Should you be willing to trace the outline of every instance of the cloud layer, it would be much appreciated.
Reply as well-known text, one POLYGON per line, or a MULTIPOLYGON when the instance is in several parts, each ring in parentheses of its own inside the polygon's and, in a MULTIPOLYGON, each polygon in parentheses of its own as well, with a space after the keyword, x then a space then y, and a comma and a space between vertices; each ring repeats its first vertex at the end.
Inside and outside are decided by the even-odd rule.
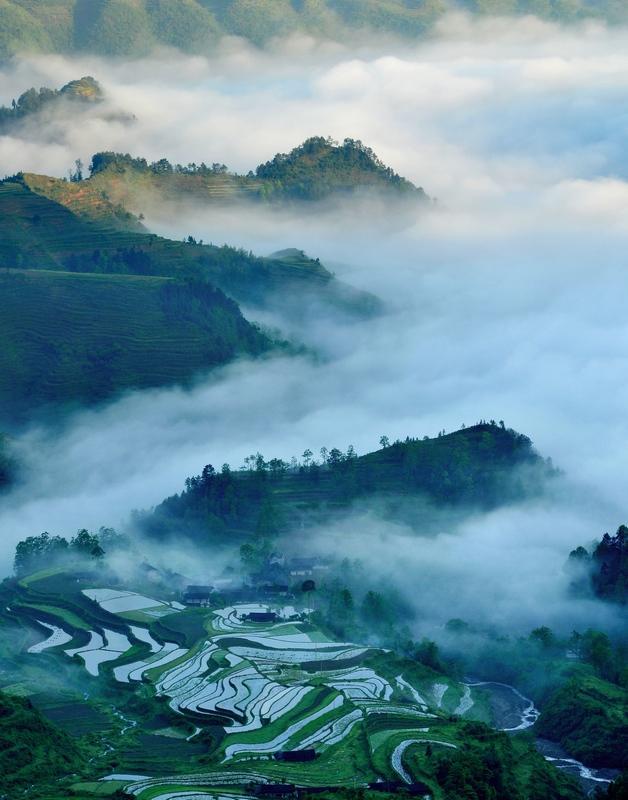
POLYGON ((491 588, 477 604, 477 614, 489 617, 501 592, 504 621, 522 623, 522 616, 559 616, 566 608, 561 567, 568 550, 626 521, 628 319, 625 314, 628 201, 625 113, 628 91, 628 31, 595 26, 565 30, 533 20, 475 23, 456 16, 441 27, 438 37, 416 49, 389 44, 353 51, 305 39, 293 39, 264 54, 232 41, 215 60, 171 57, 134 64, 52 59, 22 61, 0 74, 0 96, 9 98, 33 83, 55 85, 90 72, 105 84, 112 107, 136 114, 133 128, 93 118, 77 129, 68 122, 55 143, 0 137, 0 173, 28 169, 63 174, 76 158, 106 148, 180 162, 223 161, 241 172, 314 134, 363 139, 386 162, 439 199, 435 209, 409 218, 365 205, 280 213, 241 208, 237 212, 198 208, 151 210, 148 221, 159 231, 178 237, 191 233, 208 241, 234 243, 262 253, 289 246, 302 247, 331 265, 342 278, 383 297, 389 312, 378 320, 349 326, 324 317, 307 330, 294 330, 324 355, 317 363, 303 359, 238 364, 203 381, 191 392, 172 390, 132 395, 105 409, 78 414, 61 431, 39 426, 21 435, 17 443, 31 467, 33 480, 6 501, 0 519, 6 545, 1 566, 7 568, 15 539, 44 529, 66 534, 83 525, 116 524, 133 508, 151 506, 208 463, 237 465, 252 451, 285 458, 309 448, 355 445, 360 453, 377 447, 379 436, 431 435, 492 416, 526 433, 567 472, 571 488, 545 506, 472 520, 454 533, 445 530, 437 545, 405 545, 413 571, 429 563, 429 581, 455 581, 463 600, 483 585, 491 588), (528 586, 536 597, 531 613, 518 615, 528 586))

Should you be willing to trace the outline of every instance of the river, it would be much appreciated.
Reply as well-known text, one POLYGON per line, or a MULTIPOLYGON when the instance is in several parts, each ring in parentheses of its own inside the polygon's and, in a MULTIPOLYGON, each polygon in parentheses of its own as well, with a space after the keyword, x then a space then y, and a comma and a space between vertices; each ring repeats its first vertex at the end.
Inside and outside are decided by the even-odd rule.
MULTIPOLYGON (((482 687, 488 694, 495 727, 499 730, 513 732, 524 730, 533 726, 540 714, 533 701, 522 694, 514 687, 502 682, 467 682, 468 687, 482 687)), ((559 745, 553 742, 537 737, 535 741, 537 749, 546 759, 557 767, 578 778, 587 796, 592 795, 596 788, 609 783, 619 774, 618 770, 589 768, 575 759, 569 757, 568 753, 559 745)))

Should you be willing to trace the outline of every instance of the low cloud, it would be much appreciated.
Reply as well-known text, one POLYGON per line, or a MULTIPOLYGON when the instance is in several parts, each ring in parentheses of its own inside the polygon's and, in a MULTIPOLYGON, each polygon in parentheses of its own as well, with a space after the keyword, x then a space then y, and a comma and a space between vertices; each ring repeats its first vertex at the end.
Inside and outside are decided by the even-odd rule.
MULTIPOLYGON (((461 587, 451 606, 470 604, 478 616, 516 625, 560 621, 569 609, 561 566, 570 549, 625 521, 628 329, 625 311, 628 193, 624 112, 628 94, 628 31, 597 26, 567 30, 534 21, 472 24, 461 16, 440 27, 437 38, 419 47, 370 45, 354 51, 309 40, 291 40, 270 54, 230 41, 214 59, 173 57, 138 63, 30 59, 0 73, 0 94, 8 99, 34 82, 55 85, 89 72, 104 83, 112 107, 138 116, 133 127, 94 119, 79 131, 69 123, 61 144, 0 138, 0 172, 28 169, 64 174, 75 158, 105 148, 180 162, 223 161, 241 172, 317 133, 361 138, 396 170, 422 186, 440 202, 427 212, 397 214, 365 201, 338 209, 217 209, 194 206, 148 210, 148 222, 158 231, 177 237, 189 234, 218 243, 227 242, 265 253, 287 246, 301 247, 331 266, 341 278, 381 296, 388 310, 381 318, 350 325, 326 316, 306 329, 291 329, 320 353, 320 357, 241 362, 213 374, 190 391, 174 389, 133 394, 103 408, 82 412, 60 425, 40 425, 19 433, 16 445, 27 466, 27 481, 1 502, 2 566, 7 571, 15 540, 43 530, 70 535, 77 527, 119 523, 134 508, 148 507, 181 488, 185 476, 199 472, 205 463, 239 465, 250 452, 287 458, 311 448, 354 445, 362 453, 375 448, 381 434, 398 437, 431 435, 491 417, 530 435, 543 455, 551 456, 569 478, 568 488, 542 505, 509 509, 474 517, 428 541, 388 527, 376 517, 342 536, 359 550, 367 533, 386 553, 404 551, 405 568, 390 560, 390 573, 406 585, 417 576, 426 617, 436 621, 443 596, 436 585, 461 587)), ((594 621, 601 610, 579 605, 576 610, 594 621)))

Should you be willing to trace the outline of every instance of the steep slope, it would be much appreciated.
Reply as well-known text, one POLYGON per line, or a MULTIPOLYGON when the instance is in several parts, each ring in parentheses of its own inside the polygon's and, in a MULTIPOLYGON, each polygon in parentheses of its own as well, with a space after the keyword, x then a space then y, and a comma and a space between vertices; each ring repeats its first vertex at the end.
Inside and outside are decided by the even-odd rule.
POLYGON ((143 56, 159 45, 179 48, 187 52, 207 52, 221 35, 241 36, 260 46, 277 37, 300 31, 344 40, 352 34, 377 32, 392 33, 406 38, 424 35, 449 10, 456 8, 480 15, 519 15, 532 13, 547 19, 572 22, 587 18, 598 18, 612 23, 626 21, 625 5, 615 0, 463 0, 283 0, 48 0, 44 3, 33 0, 0 0, 0 59, 18 52, 79 52, 87 50, 105 55, 143 56))
POLYGON ((528 438, 494 424, 480 424, 475 426, 432 439, 398 442, 361 457, 331 449, 322 464, 313 463, 309 452, 302 467, 292 467, 277 458, 266 462, 261 455, 244 471, 215 473, 210 465, 200 476, 188 479, 184 493, 167 499, 142 521, 145 530, 156 537, 178 532, 189 535, 202 543, 276 534, 326 522, 350 509, 353 502, 387 498, 388 514, 402 518, 408 513, 403 499, 422 498, 444 507, 463 506, 489 508, 539 493, 552 470, 534 450, 528 438))
POLYGON ((223 364, 241 354, 256 355, 270 348, 270 342, 243 318, 236 304, 208 284, 179 283, 171 279, 125 275, 80 274, 32 270, 0 273, 0 291, 3 301, 0 310, 0 404, 4 412, 18 413, 52 403, 81 403, 101 400, 127 389, 153 387, 189 382, 198 373, 223 364))
POLYGON ((378 303, 372 296, 341 284, 316 260, 298 261, 282 258, 259 258, 242 250, 201 244, 190 238, 187 242, 173 241, 148 233, 138 220, 114 202, 93 191, 90 182, 68 183, 40 176, 20 175, 0 183, 0 267, 47 269, 60 269, 65 271, 152 275, 166 277, 193 277, 210 281, 241 303, 271 305, 278 310, 302 309, 312 301, 349 314, 364 315, 377 311, 378 303))
POLYGON ((596 767, 619 767, 628 763, 628 692, 624 688, 592 676, 577 676, 553 693, 545 705, 538 724, 539 735, 558 742, 571 754, 588 765, 596 767))
POLYGON ((72 739, 45 719, 32 705, 28 700, 11 696, 0 692, 0 773, 2 777, 2 790, 4 797, 17 796, 19 790, 23 791, 35 783, 51 780, 75 771, 83 767, 80 749, 72 739), (17 794, 8 795, 7 790, 17 794))

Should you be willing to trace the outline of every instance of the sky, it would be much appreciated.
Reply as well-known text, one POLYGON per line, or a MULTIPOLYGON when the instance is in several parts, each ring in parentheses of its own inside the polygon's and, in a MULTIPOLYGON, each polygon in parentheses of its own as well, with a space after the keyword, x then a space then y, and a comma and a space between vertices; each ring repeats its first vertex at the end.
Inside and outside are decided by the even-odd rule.
MULTIPOLYGON (((185 163, 219 161, 242 173, 313 135, 359 138, 399 173, 421 186, 436 202, 427 210, 405 213, 365 202, 289 212, 253 209, 147 208, 147 224, 160 233, 246 247, 260 254, 297 246, 331 267, 339 278, 382 297, 387 311, 377 319, 351 324, 325 316, 302 327, 246 309, 251 317, 277 324, 318 351, 321 359, 285 358, 237 363, 203 378, 191 392, 175 389, 135 393, 103 408, 81 412, 59 426, 36 425, 20 433, 15 446, 28 466, 27 481, 0 504, 0 567, 8 572, 14 542, 42 530, 69 535, 82 526, 121 525, 132 509, 153 506, 208 463, 238 466, 251 452, 288 459, 308 448, 355 446, 359 454, 377 448, 380 437, 429 436, 493 417, 530 436, 538 450, 565 471, 564 486, 553 499, 533 507, 507 509, 446 529, 429 545, 371 518, 367 527, 390 554, 398 537, 410 555, 405 566, 393 558, 377 560, 407 585, 422 563, 426 587, 467 576, 459 604, 483 593, 476 614, 489 618, 499 597, 504 624, 524 624, 537 617, 559 618, 568 612, 562 567, 569 551, 626 522, 628 318, 625 313, 628 198, 625 151, 628 144, 628 30, 594 25, 565 29, 532 19, 476 22, 456 15, 444 21, 433 39, 415 47, 390 41, 347 48, 299 36, 263 53, 232 39, 210 58, 163 55, 137 63, 54 57, 23 59, 0 71, 0 101, 7 103, 30 85, 56 85, 92 73, 107 90, 107 111, 135 114, 133 125, 97 111, 80 121, 59 117, 47 127, 0 139, 0 176, 20 169, 64 176, 78 156, 88 163, 92 152, 105 149, 185 163)), ((355 533, 320 531, 323 542, 343 540, 353 554, 364 545, 355 533)), ((431 588, 422 602, 438 617, 438 594, 431 588)), ((577 609, 594 621, 600 609, 577 609)))

